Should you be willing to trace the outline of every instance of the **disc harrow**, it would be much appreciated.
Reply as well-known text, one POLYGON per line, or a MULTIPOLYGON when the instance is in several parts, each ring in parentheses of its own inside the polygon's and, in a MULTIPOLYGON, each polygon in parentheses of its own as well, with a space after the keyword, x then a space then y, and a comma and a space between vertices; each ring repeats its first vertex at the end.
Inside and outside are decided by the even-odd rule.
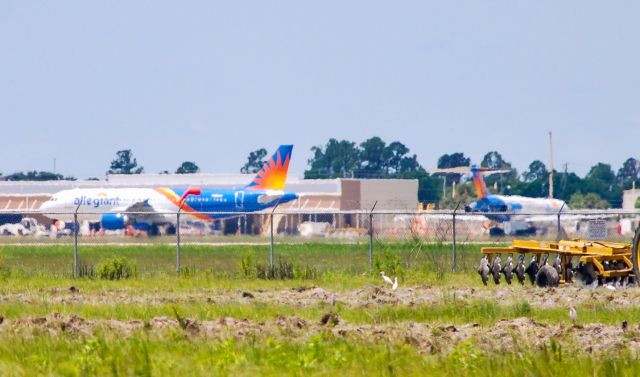
POLYGON ((511 284, 513 274, 522 285, 527 279, 533 284, 543 287, 569 283, 577 281, 589 286, 606 285, 613 287, 635 283, 635 277, 638 270, 638 245, 640 241, 640 227, 632 244, 615 242, 585 240, 579 239, 553 242, 529 240, 514 240, 512 246, 502 247, 484 247, 480 250, 483 256, 478 272, 486 286, 489 279, 485 274, 490 272, 492 279, 496 284, 500 284, 500 277, 504 275, 506 283, 511 284), (507 263, 501 266, 501 256, 507 254, 507 263), (526 254, 530 255, 528 262, 526 258, 526 254))

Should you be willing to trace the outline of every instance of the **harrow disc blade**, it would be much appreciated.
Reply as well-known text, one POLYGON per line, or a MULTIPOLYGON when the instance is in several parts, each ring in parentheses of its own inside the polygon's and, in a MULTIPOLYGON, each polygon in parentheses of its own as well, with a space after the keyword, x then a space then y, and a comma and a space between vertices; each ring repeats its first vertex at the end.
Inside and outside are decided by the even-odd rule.
POLYGON ((575 272, 575 279, 578 284, 585 286, 592 286, 598 283, 598 277, 593 263, 587 263, 579 265, 575 272))

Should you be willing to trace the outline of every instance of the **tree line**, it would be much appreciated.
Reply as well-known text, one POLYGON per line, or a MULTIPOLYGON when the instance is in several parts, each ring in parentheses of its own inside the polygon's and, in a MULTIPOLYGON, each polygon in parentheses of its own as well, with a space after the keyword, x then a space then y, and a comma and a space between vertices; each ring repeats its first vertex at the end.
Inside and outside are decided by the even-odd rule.
MULTIPOLYGON (((431 174, 417 162, 417 154, 412 154, 409 148, 399 141, 387 142, 376 136, 359 143, 332 138, 324 145, 311 147, 312 157, 307 161, 308 166, 304 173, 304 179, 363 178, 382 178, 417 179, 419 183, 418 200, 424 203, 436 203, 441 208, 451 208, 461 202, 467 203, 475 199, 475 192, 469 177, 459 174, 431 174)), ((554 197, 567 201, 571 208, 605 208, 621 206, 622 191, 630 188, 640 179, 640 161, 630 156, 616 172, 610 164, 600 162, 591 167, 583 178, 569 171, 566 165, 562 171, 553 170, 553 187, 554 197)), ((496 194, 547 197, 549 193, 549 171, 541 160, 533 160, 521 175, 497 150, 486 153, 480 163, 481 167, 504 170, 509 172, 485 176, 485 181, 490 191, 496 194)), ((107 174, 139 174, 144 172, 130 149, 116 151, 116 158, 111 161, 107 174)), ((44 171, 31 171, 26 173, 20 172, 1 177, 5 180, 58 180, 75 178, 44 171)), ((261 148, 249 153, 247 161, 239 170, 246 174, 256 174, 264 164, 267 153, 266 149, 261 148)), ((460 152, 439 156, 436 168, 448 168, 471 165, 471 159, 460 152)), ((200 169, 194 161, 185 161, 174 172, 178 174, 198 173, 200 169)), ((161 173, 170 173, 166 170, 161 173)))
MULTIPOLYGON (((475 199, 475 191, 469 177, 458 174, 431 174, 418 163, 416 154, 411 154, 408 147, 396 140, 388 144, 378 137, 373 137, 360 143, 344 140, 331 139, 323 146, 312 147, 313 157, 308 160, 308 168, 304 173, 305 178, 408 178, 419 179, 418 199, 422 202, 436 203, 442 208, 452 208, 459 203, 467 203, 475 199), (455 181, 455 195, 452 187, 455 181)), ((566 165, 562 171, 553 170, 553 187, 554 197, 565 200, 571 208, 599 208, 620 207, 622 203, 622 191, 630 188, 640 179, 640 161, 630 156, 615 173, 610 164, 600 162, 591 167, 587 174, 583 177, 569 171, 566 165)), ((509 195, 520 195, 532 197, 547 197, 549 193, 549 173, 546 165, 540 160, 533 160, 521 175, 497 150, 486 153, 480 163, 481 167, 508 171, 506 173, 487 175, 484 179, 491 193, 509 195)), ((440 156, 436 164, 437 168, 448 168, 471 165, 471 159, 460 152, 440 156)))
MULTIPOLYGON (((116 158, 111 161, 107 174, 140 174, 144 172, 144 168, 138 165, 137 159, 133 155, 131 149, 121 150, 116 152, 116 158)), ((5 176, 0 173, 1 180, 12 181, 40 181, 63 180, 76 180, 76 178, 71 176, 65 176, 53 172, 43 171, 35 171, 18 172, 5 176)), ((200 172, 200 168, 193 161, 184 161, 175 171, 176 174, 191 174, 200 172)), ((169 174, 168 169, 161 172, 161 174, 169 174)), ((90 178, 87 180, 98 180, 98 178, 90 178)))

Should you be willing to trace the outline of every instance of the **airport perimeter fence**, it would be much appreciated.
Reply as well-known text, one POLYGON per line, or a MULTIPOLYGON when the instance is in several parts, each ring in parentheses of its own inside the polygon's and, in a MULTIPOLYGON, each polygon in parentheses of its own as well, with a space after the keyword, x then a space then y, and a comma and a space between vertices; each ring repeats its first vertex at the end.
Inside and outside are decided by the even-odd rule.
POLYGON ((287 263, 300 276, 309 276, 328 271, 347 271, 351 273, 366 273, 381 270, 395 272, 409 268, 427 268, 439 274, 461 271, 473 271, 480 257, 479 246, 508 243, 515 239, 555 240, 575 238, 630 242, 640 221, 640 211, 603 210, 595 211, 559 211, 555 213, 466 213, 462 210, 448 211, 393 211, 389 210, 341 211, 280 210, 276 208, 267 212, 176 212, 170 213, 124 212, 109 220, 122 222, 122 229, 105 229, 100 226, 100 213, 82 213, 0 212, 0 269, 3 264, 26 274, 43 271, 60 276, 86 276, 92 273, 106 257, 125 257, 134 261, 138 272, 144 274, 162 272, 187 274, 204 271, 225 275, 264 275, 287 263), (157 224, 148 227, 146 222, 157 224))

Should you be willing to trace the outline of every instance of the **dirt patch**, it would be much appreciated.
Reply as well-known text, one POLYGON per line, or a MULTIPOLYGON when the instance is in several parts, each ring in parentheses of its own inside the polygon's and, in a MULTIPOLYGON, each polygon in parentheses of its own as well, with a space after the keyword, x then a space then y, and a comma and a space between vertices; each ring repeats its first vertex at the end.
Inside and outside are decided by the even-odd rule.
POLYGON ((590 289, 567 286, 543 289, 527 285, 514 284, 510 286, 461 288, 424 286, 401 287, 394 291, 389 286, 371 285, 347 291, 332 291, 319 287, 297 287, 280 290, 257 290, 253 291, 233 290, 197 290, 186 292, 136 292, 125 290, 116 290, 97 293, 86 293, 77 287, 73 292, 69 289, 53 289, 46 292, 13 293, 0 296, 0 302, 19 302, 28 304, 47 303, 102 305, 127 304, 153 305, 172 304, 199 304, 206 305, 235 303, 298 306, 302 307, 324 305, 332 306, 337 303, 350 308, 385 306, 427 306, 456 303, 464 304, 473 301, 486 300, 507 305, 526 302, 533 307, 547 309, 587 303, 623 308, 640 306, 640 289, 635 288, 619 289, 612 291, 604 288, 590 289))
POLYGON ((566 348, 587 353, 602 353, 623 349, 640 354, 640 332, 599 324, 591 324, 582 326, 568 325, 547 325, 525 317, 506 320, 501 320, 490 326, 482 326, 478 324, 442 325, 408 321, 390 324, 353 325, 343 321, 319 321, 310 322, 294 316, 279 316, 269 321, 257 322, 229 317, 208 321, 199 321, 187 318, 180 320, 167 317, 155 317, 148 321, 138 320, 121 321, 117 320, 88 320, 75 315, 67 316, 53 313, 45 317, 28 317, 5 321, 0 327, 0 333, 20 334, 26 336, 47 332, 54 336, 64 333, 73 335, 94 336, 97 331, 116 336, 134 336, 141 331, 160 334, 166 331, 183 331, 190 336, 223 339, 233 338, 244 339, 250 336, 263 336, 294 341, 306 341, 312 336, 330 331, 334 336, 369 342, 405 343, 426 354, 438 353, 447 354, 464 342, 473 342, 482 349, 490 349, 496 352, 512 352, 518 349, 542 348, 548 346, 552 338, 566 348))

